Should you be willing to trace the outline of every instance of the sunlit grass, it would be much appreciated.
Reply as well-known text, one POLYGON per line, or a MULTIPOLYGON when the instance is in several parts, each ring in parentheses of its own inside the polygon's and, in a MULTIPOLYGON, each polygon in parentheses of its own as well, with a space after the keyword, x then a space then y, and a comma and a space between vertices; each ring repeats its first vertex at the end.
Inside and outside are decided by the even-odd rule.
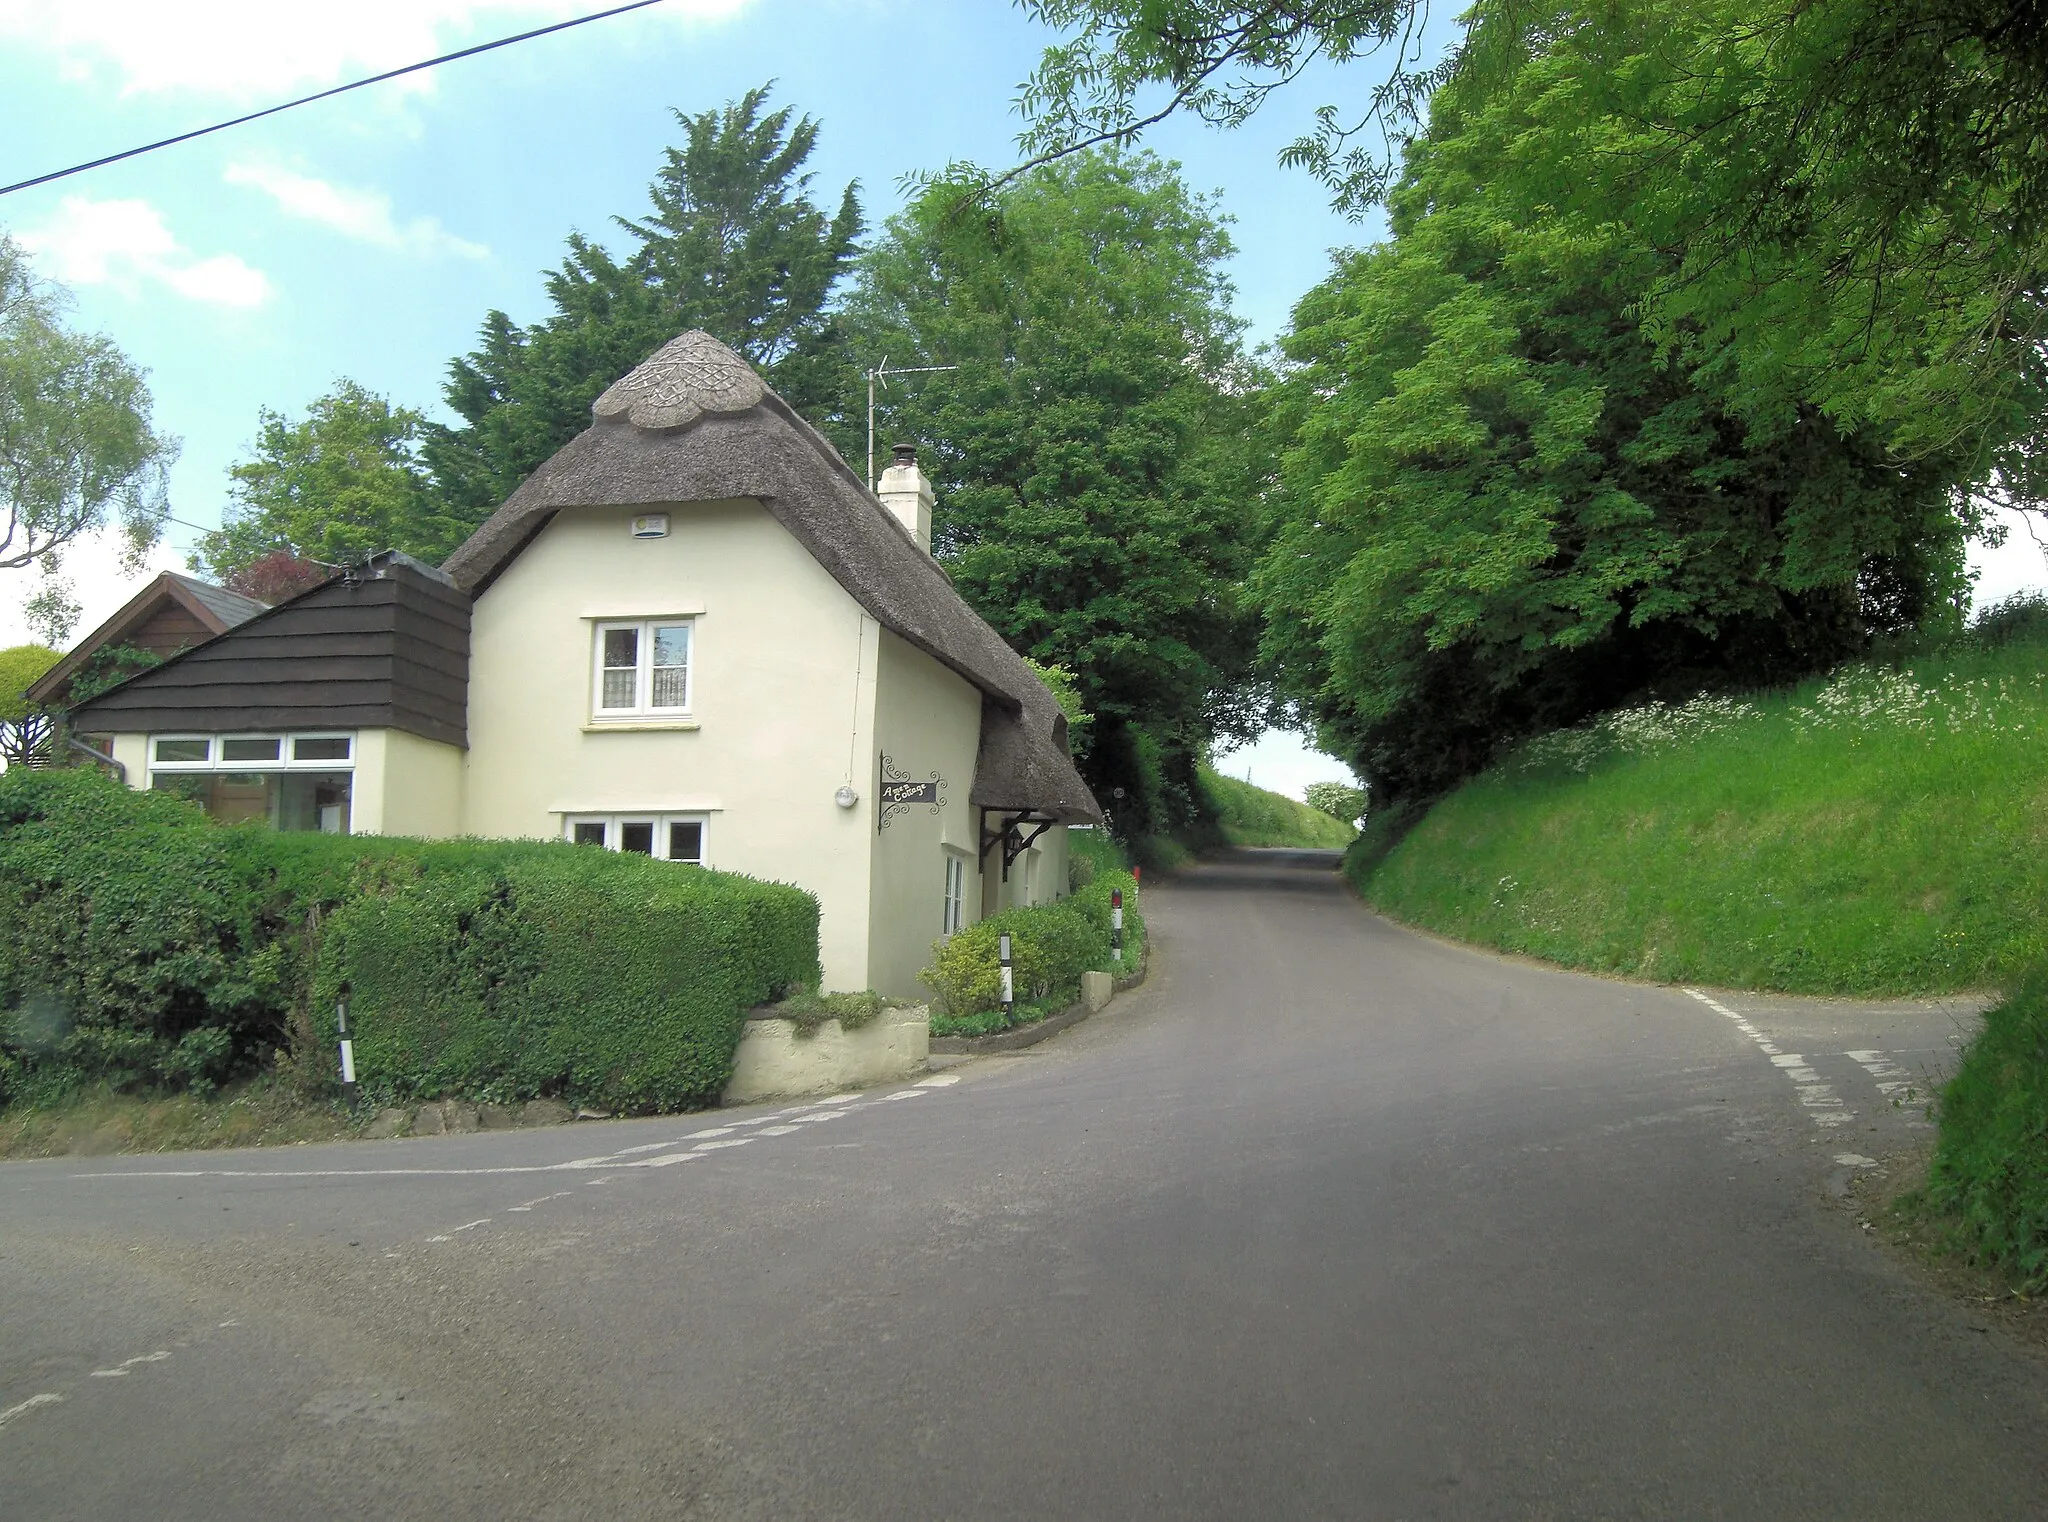
POLYGON ((1818 993, 1935 993, 1992 986, 2048 951, 2048 645, 2031 641, 1890 667, 1854 667, 1785 694, 1633 710, 1588 729, 1545 738, 1443 800, 1378 863, 1357 852, 1366 898, 1389 914, 1455 936, 1570 965, 1663 979, 1818 993))

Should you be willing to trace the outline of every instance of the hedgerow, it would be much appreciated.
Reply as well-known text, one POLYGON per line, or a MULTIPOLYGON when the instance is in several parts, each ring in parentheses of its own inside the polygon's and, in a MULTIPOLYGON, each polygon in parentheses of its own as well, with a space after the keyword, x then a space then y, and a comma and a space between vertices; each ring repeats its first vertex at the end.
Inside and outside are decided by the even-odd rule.
POLYGON ((980 1034, 1038 1020, 1076 1001, 1084 971, 1116 969, 1111 956, 1112 893, 1123 893, 1125 938, 1123 969, 1136 968, 1142 954, 1144 930, 1135 880, 1125 871, 1101 871, 1092 881, 1058 903, 1004 911, 966 927, 935 947, 935 962, 920 975, 937 997, 931 1024, 935 1034, 980 1034), (1011 936, 1014 1000, 1011 1020, 1005 1022, 1001 1011, 1000 938, 1005 932, 1011 936))
POLYGON ((1965 1247, 1977 1258, 2012 1273, 2030 1293, 2048 1287, 2048 965, 2037 966, 1987 1018, 1941 1096, 1939 1140, 1930 1166, 1929 1199, 1951 1216, 1965 1247))
POLYGON ((483 1093, 499 1100, 563 1094, 624 1110, 675 1109, 714 1102, 728 1078, 748 1007, 819 980, 816 900, 794 888, 610 853, 549 844, 515 847, 374 888, 339 905, 323 927, 315 1001, 323 1041, 335 1037, 331 1010, 346 991, 359 1071, 409 1097, 483 1093))
POLYGON ((723 1084, 747 1006, 818 979, 815 899, 795 888, 552 843, 413 840, 274 832, 259 825, 218 826, 187 802, 125 788, 89 772, 12 770, 0 775, 0 1104, 94 1082, 202 1088, 275 1057, 313 1082, 332 1071, 333 997, 350 984, 360 1073, 373 1088, 403 1094, 563 1095, 629 1109, 703 1103, 723 1084))

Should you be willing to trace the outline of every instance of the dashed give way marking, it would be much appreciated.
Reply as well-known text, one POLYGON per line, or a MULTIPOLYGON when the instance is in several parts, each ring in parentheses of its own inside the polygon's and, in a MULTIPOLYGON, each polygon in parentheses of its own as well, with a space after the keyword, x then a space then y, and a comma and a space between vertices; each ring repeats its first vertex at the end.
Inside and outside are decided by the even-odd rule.
POLYGON ((1817 1126, 1828 1130, 1854 1121, 1854 1114, 1801 1054, 1784 1052, 1745 1017, 1697 989, 1687 988, 1685 992, 1708 1007, 1726 1016, 1795 1084, 1800 1102, 1817 1126))

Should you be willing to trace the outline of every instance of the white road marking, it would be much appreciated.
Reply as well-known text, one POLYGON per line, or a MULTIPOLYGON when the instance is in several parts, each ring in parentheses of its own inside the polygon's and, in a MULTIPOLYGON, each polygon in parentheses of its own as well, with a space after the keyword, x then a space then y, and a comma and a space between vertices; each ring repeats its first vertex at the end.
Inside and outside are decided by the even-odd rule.
POLYGON ((928 1077, 918 1081, 913 1087, 920 1089, 942 1087, 953 1085, 961 1081, 959 1076, 955 1074, 940 1074, 928 1077))
POLYGON ((100 1378, 126 1377, 131 1371, 125 1367, 92 1370, 89 1377, 100 1378))
POLYGON ((715 1127, 691 1133, 683 1140, 695 1140, 728 1136, 732 1132, 733 1127, 715 1127))
POLYGON ((1877 1166, 1876 1160, 1853 1152, 1846 1152, 1836 1155, 1834 1160, 1838 1165, 1863 1168, 1877 1166))
POLYGON ((776 1136, 794 1133, 800 1129, 796 1124, 779 1124, 772 1126, 764 1127, 758 1134, 762 1136, 776 1136))
POLYGON ((61 1403, 67 1398, 62 1395, 54 1393, 39 1393, 12 1407, 0 1411, 0 1427, 4 1427, 17 1418, 39 1407, 61 1403))
POLYGON ((692 1151, 699 1154, 713 1150, 738 1147, 750 1144, 754 1137, 739 1137, 720 1140, 709 1140, 701 1143, 692 1151))
POLYGON ((1766 1038, 1750 1020, 1699 990, 1686 988, 1685 993, 1727 1017, 1796 1085, 1800 1103, 1816 1125, 1824 1129, 1849 1124, 1856 1117, 1832 1088, 1806 1060, 1803 1054, 1784 1052, 1766 1038))
MULTIPOLYGON (((642 1160, 630 1165, 639 1168, 658 1168, 698 1160, 702 1155, 702 1149, 696 1151, 671 1153, 642 1160)), ((706 1146, 733 1145, 737 1143, 707 1143, 706 1146)))
POLYGON ((130 1358, 124 1361, 123 1368, 138 1364, 151 1363, 167 1360, 173 1355, 169 1352, 160 1350, 149 1354, 130 1358))

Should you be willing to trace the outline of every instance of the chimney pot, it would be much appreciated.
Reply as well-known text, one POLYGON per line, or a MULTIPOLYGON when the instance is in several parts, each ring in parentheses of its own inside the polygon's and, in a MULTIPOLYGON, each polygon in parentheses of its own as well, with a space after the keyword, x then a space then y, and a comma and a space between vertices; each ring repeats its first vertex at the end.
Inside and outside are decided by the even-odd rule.
POLYGON ((915 467, 917 463, 916 445, 899 443, 893 446, 894 463, 895 467, 915 467))

